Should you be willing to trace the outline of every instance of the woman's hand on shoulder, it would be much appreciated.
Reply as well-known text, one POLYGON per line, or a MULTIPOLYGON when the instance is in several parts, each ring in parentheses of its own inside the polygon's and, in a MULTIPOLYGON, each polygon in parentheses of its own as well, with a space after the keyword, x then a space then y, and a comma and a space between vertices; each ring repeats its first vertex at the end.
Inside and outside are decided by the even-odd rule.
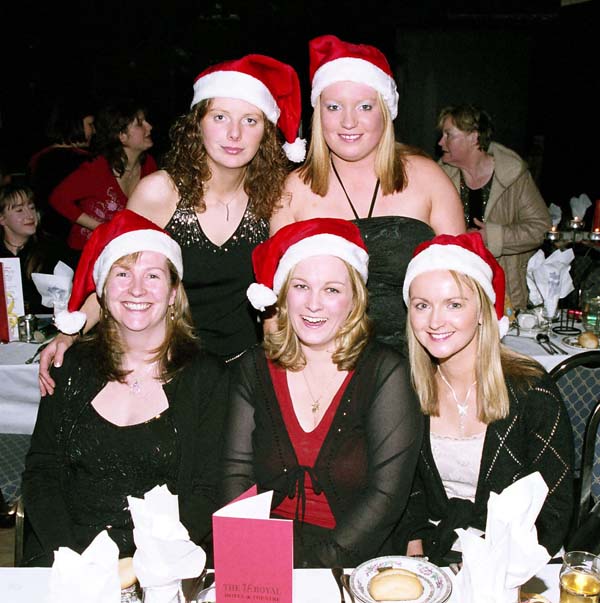
POLYGON ((179 193, 173 181, 167 172, 163 170, 159 170, 142 178, 139 182, 127 203, 127 208, 147 218, 159 226, 164 228, 169 221, 175 210, 179 201, 179 193))
POLYGON ((408 162, 408 176, 409 182, 414 181, 430 202, 430 213, 429 224, 436 234, 450 234, 454 235, 464 233, 466 228, 463 206, 455 186, 440 166, 433 160, 423 156, 411 155, 408 162))
POLYGON ((44 349, 40 355, 39 376, 38 376, 40 392, 41 396, 52 395, 56 384, 50 374, 50 366, 60 367, 62 365, 66 351, 71 347, 76 340, 78 336, 59 333, 44 349))

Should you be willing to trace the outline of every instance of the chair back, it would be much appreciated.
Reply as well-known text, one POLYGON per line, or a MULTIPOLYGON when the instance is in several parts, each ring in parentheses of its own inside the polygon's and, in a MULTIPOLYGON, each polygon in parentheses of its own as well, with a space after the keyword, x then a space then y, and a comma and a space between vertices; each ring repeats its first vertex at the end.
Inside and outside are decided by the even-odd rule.
MULTIPOLYGON (((550 371, 550 375, 556 383, 565 403, 572 425, 574 441, 575 478, 582 477, 582 460, 587 426, 600 398, 600 352, 590 351, 574 355, 562 362, 550 371)), ((591 495, 594 500, 600 500, 600 462, 591 468, 590 487, 591 495)), ((596 438, 595 431, 591 444, 591 452, 593 456, 595 450, 596 458, 600 459, 600 439, 596 438)))

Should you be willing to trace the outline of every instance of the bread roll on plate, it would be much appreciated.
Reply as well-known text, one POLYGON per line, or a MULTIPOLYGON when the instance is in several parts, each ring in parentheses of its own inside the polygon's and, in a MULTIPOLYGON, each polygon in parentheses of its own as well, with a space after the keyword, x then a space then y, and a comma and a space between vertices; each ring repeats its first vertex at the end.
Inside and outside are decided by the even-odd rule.
POLYGON ((137 580, 134 570, 133 565, 133 557, 128 557, 119 559, 119 565, 118 569, 121 585, 121 589, 127 588, 133 585, 137 580))
POLYGON ((590 331, 585 331, 579 335, 578 340, 579 345, 584 348, 589 349, 595 349, 599 347, 599 340, 598 336, 594 333, 590 331))
POLYGON ((400 568, 388 568, 379 571, 371 580, 368 587, 369 593, 374 600, 381 601, 408 601, 418 599, 423 593, 423 586, 418 576, 411 571, 400 568))

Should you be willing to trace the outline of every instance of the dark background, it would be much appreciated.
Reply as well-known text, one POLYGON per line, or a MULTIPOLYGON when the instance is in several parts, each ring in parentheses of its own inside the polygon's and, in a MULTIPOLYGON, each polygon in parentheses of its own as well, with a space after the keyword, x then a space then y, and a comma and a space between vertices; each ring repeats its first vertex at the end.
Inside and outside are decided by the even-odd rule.
MULTIPOLYGON (((0 115, 0 152, 13 171, 22 171, 29 157, 45 144, 44 127, 55 96, 91 93, 99 102, 115 93, 139 96, 147 106, 154 127, 155 155, 160 156, 168 144, 168 127, 175 117, 188 111, 194 77, 209 64, 253 52, 269 54, 293 65, 299 71, 305 104, 309 96, 307 42, 313 37, 330 32, 348 41, 370 43, 384 51, 393 67, 400 90, 400 109, 396 124, 398 138, 435 155, 437 136, 435 122, 438 111, 447 104, 472 101, 485 107, 496 120, 496 139, 529 159, 546 201, 565 206, 571 197, 585 192, 593 199, 600 197, 597 154, 598 124, 594 80, 598 78, 598 12, 596 0, 561 7, 560 0, 420 0, 406 1, 368 0, 337 2, 322 0, 234 0, 183 2, 176 0, 151 3, 84 0, 77 3, 64 2, 44 3, 25 1, 2 8, 0 115)), ((306 104, 303 120, 306 134, 312 109, 306 104)))

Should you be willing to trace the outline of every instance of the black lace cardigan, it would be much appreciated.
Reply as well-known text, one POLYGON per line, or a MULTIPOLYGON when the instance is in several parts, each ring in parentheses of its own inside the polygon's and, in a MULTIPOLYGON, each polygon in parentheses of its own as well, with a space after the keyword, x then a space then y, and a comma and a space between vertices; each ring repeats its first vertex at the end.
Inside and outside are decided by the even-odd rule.
POLYGON ((400 553, 404 551, 407 540, 422 538, 426 555, 435 562, 444 563, 456 537, 454 530, 471 526, 485 531, 487 507, 490 492, 500 493, 503 489, 524 476, 539 470, 550 490, 537 520, 538 541, 553 555, 559 550, 566 536, 573 507, 573 442, 571 426, 565 407, 553 380, 545 373, 527 385, 507 379, 510 402, 510 415, 487 426, 474 503, 464 499, 447 497, 431 451, 429 418, 426 417, 424 438, 413 489, 396 545, 400 553), (435 527, 429 520, 440 521, 435 527))
POLYGON ((300 466, 289 438, 274 390, 263 350, 259 346, 245 353, 232 380, 232 400, 224 456, 224 500, 230 501, 256 482, 260 491, 274 490, 273 509, 288 495, 295 497, 297 486, 303 483, 305 472, 309 472, 315 486, 325 493, 337 525, 332 531, 303 524, 301 515, 295 522, 294 554, 296 566, 330 567, 337 565, 352 567, 385 551, 385 546, 404 510, 412 482, 422 435, 422 418, 410 380, 406 361, 392 349, 377 343, 371 343, 362 354, 345 391, 314 466, 310 468, 300 466))

